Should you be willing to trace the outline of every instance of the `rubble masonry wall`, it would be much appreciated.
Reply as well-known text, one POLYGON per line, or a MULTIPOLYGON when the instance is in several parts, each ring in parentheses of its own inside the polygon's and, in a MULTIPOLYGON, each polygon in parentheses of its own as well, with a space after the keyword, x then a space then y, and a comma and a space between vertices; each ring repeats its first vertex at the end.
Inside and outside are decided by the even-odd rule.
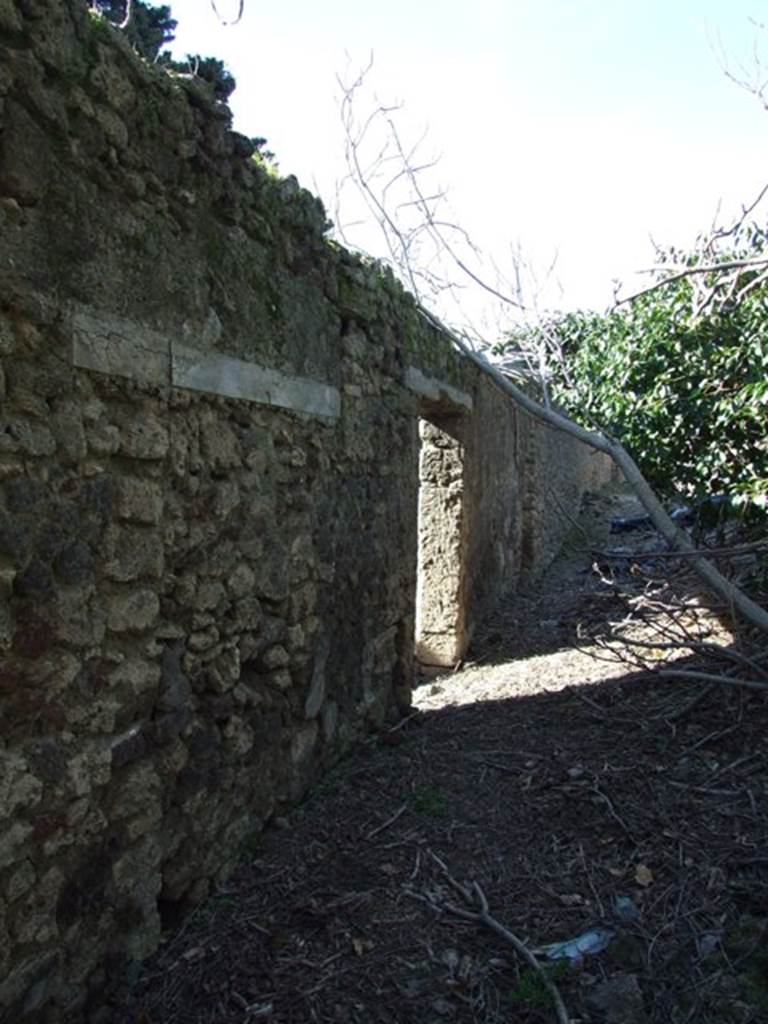
POLYGON ((77 0, 0 0, 0 1020, 64 1021, 127 959, 141 959, 157 946, 162 928, 230 872, 245 841, 365 734, 408 708, 413 673, 420 417, 451 414, 462 419, 465 562, 458 589, 465 634, 521 572, 546 563, 570 527, 548 495, 563 492, 569 505, 607 476, 604 461, 569 439, 551 435, 512 405, 430 325, 389 274, 328 242, 322 206, 291 179, 279 180, 252 158, 250 142, 230 130, 229 114, 194 81, 175 79, 137 59, 123 39, 77 0))

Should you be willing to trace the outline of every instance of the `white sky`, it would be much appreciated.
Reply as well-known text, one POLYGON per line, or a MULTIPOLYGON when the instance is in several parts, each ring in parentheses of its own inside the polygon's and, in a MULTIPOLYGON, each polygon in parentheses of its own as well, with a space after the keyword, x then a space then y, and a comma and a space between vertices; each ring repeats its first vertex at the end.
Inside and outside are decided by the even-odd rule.
MULTIPOLYGON (((336 74, 363 66, 372 50, 376 58, 369 80, 382 102, 404 101, 401 127, 414 138, 428 126, 427 155, 441 154, 435 181, 449 189, 452 211, 482 249, 506 266, 510 245, 518 245, 531 263, 542 268, 558 253, 557 273, 563 292, 550 291, 544 300, 560 308, 605 307, 611 300, 613 281, 653 262, 650 236, 662 243, 685 244, 710 224, 721 199, 728 211, 751 199, 768 177, 768 116, 758 101, 726 80, 712 45, 719 39, 733 62, 750 61, 756 33, 751 21, 765 13, 765 0, 494 0, 368 3, 364 0, 294 0, 286 5, 247 0, 241 24, 228 28, 219 24, 207 0, 169 0, 179 24, 174 53, 198 52, 223 58, 239 83, 232 99, 236 128, 244 134, 266 136, 284 174, 293 173, 333 208, 334 183, 344 172, 336 74)), ((216 0, 221 14, 234 13, 238 0, 216 0)), ((361 243, 376 256, 377 236, 368 233, 361 243)))

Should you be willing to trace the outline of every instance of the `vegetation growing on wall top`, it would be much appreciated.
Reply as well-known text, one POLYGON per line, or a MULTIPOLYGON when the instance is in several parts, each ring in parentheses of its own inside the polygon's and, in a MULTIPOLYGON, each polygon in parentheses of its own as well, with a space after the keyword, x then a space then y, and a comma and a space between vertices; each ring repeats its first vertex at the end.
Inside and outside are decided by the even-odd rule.
POLYGON ((136 50, 147 61, 158 64, 176 73, 193 75, 210 85, 217 100, 226 101, 235 89, 237 81, 221 60, 211 56, 189 55, 182 61, 173 60, 169 53, 162 52, 164 48, 173 41, 178 22, 172 16, 171 8, 167 5, 153 6, 143 0, 134 0, 128 8, 128 0, 95 0, 95 6, 107 19, 121 27, 136 50))

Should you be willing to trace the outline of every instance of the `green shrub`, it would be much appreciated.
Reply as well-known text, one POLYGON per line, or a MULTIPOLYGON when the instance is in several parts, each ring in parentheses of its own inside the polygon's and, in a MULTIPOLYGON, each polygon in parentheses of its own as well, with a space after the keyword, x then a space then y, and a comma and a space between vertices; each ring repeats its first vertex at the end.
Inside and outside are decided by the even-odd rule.
MULTIPOLYGON (((617 437, 630 452, 649 481, 661 494, 695 496, 722 493, 741 496, 743 503, 764 504, 768 481, 768 288, 764 282, 746 292, 740 300, 733 298, 755 279, 759 271, 749 269, 734 279, 731 299, 720 301, 705 315, 696 315, 695 286, 712 287, 715 275, 700 275, 695 285, 687 276, 642 295, 604 315, 588 312, 571 313, 509 337, 506 348, 539 342, 545 337, 556 342, 564 356, 551 381, 552 395, 574 419, 589 427, 596 425, 617 437)), ((743 233, 738 247, 722 259, 768 257, 765 232, 753 229, 743 233)), ((688 266, 704 262, 701 253, 688 256, 688 266)))

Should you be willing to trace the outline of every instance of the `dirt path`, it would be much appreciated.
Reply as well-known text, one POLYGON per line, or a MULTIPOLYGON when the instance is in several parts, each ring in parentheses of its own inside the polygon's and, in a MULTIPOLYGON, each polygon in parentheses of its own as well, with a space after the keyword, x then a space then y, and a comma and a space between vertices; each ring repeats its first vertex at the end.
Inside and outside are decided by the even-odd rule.
POLYGON ((441 866, 464 885, 479 882, 495 917, 533 948, 599 930, 607 948, 574 964, 561 960, 550 968, 572 1022, 620 1024, 754 1024, 768 1021, 768 941, 764 932, 768 907, 768 706, 764 694, 733 688, 714 691, 693 705, 697 684, 674 685, 574 648, 575 631, 623 617, 627 605, 592 573, 587 549, 607 544, 606 506, 592 506, 572 546, 536 586, 504 605, 478 636, 462 671, 426 681, 415 694, 419 714, 344 761, 311 798, 265 834, 229 884, 195 912, 119 994, 103 1019, 120 1024, 366 1022, 393 1024, 453 1022, 548 1022, 558 1019, 541 979, 500 935, 446 908, 472 909, 441 866))

